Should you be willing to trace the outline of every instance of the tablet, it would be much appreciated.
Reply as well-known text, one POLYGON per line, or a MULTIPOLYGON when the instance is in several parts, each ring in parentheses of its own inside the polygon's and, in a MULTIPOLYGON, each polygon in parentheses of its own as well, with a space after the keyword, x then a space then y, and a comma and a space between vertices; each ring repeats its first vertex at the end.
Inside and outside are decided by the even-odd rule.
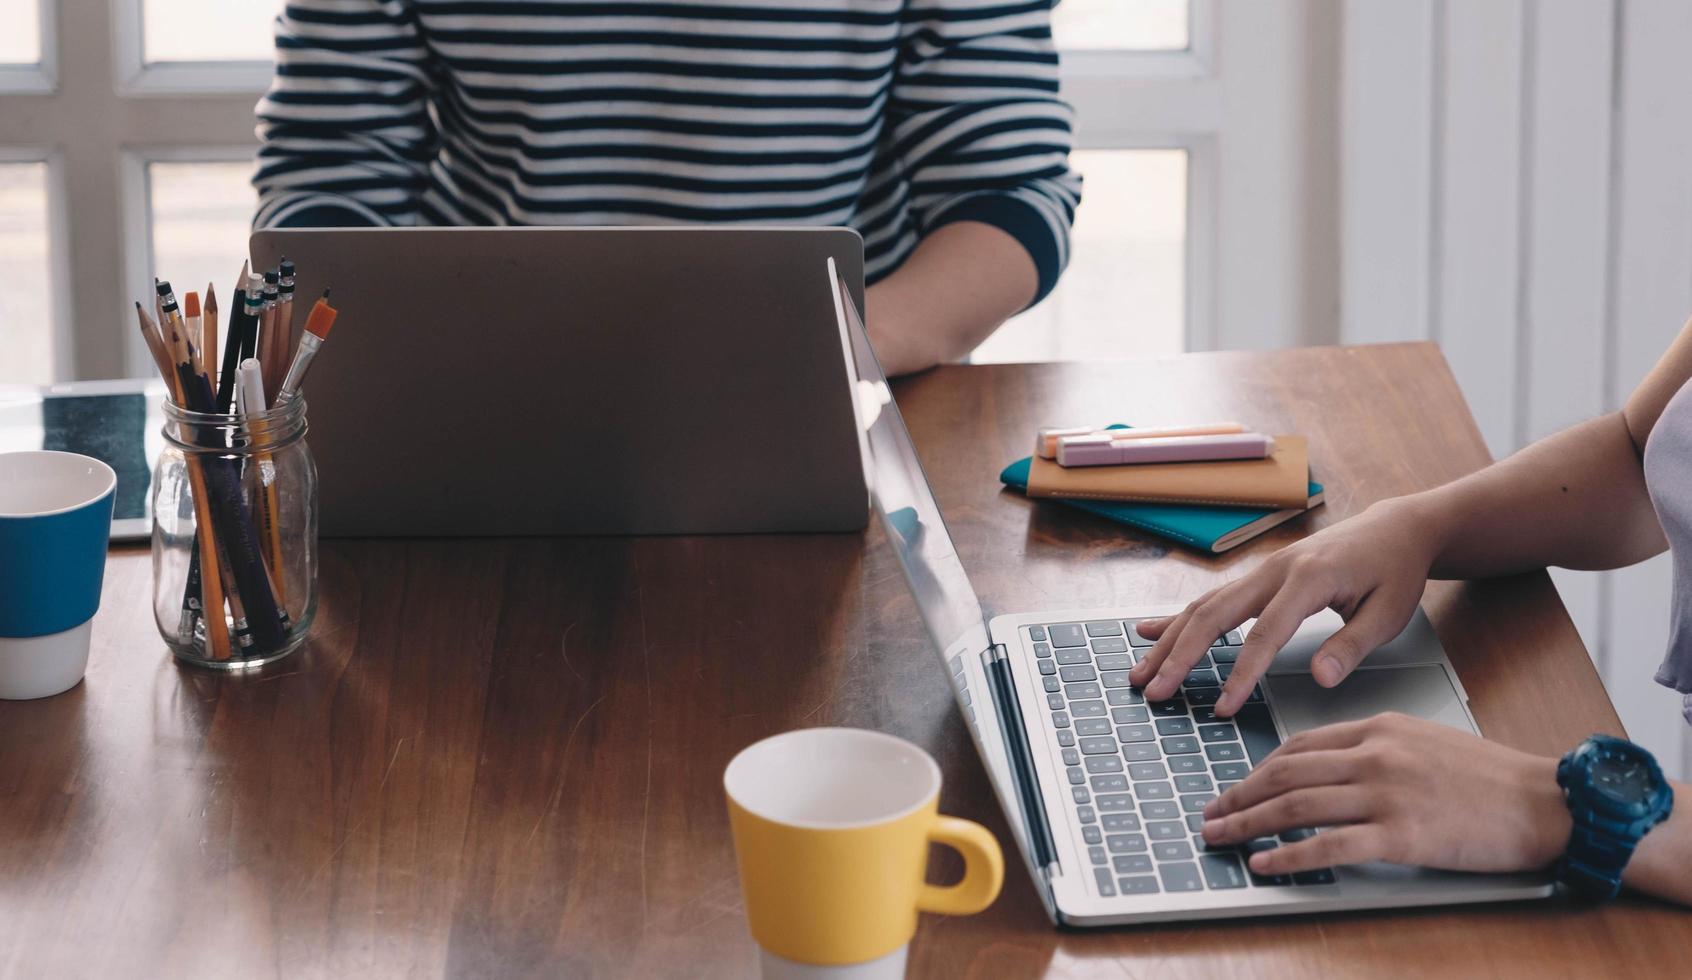
POLYGON ((136 540, 150 537, 153 468, 163 447, 161 406, 167 392, 161 379, 76 382, 45 386, 0 385, 0 452, 50 450, 80 453, 106 462, 117 474, 111 540, 136 540))

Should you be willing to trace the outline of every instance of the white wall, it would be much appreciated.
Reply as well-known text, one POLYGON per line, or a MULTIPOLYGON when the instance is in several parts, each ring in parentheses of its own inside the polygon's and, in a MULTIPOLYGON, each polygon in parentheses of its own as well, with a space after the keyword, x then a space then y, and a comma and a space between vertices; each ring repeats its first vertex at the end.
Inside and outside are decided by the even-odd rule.
MULTIPOLYGON (((1340 339, 1348 343, 1430 338, 1442 346, 1495 456, 1620 404, 1692 312, 1692 3, 1680 0, 1344 0, 1340 76, 1340 339)), ((1553 573, 1630 734, 1655 752, 1671 771, 1692 772, 1692 742, 1673 695, 1650 681, 1666 645, 1669 580, 1666 559, 1607 574, 1553 573)))

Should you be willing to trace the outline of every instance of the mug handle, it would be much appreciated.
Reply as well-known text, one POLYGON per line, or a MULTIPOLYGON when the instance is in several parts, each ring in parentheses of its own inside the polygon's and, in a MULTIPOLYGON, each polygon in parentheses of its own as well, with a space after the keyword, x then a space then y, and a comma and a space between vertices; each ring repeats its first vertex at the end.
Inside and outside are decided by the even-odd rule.
POLYGON ((924 884, 916 902, 918 910, 951 915, 969 915, 983 911, 996 899, 1002 887, 1004 875, 1003 856, 997 841, 987 829, 971 821, 940 815, 928 831, 929 842, 951 847, 961 854, 965 862, 964 876, 956 885, 944 886, 924 884))

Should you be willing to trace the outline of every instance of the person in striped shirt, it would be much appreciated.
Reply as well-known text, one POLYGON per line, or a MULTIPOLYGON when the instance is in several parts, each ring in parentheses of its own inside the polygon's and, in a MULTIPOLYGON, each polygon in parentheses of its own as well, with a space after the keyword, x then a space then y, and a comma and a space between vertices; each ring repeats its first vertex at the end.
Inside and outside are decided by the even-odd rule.
POLYGON ((1065 267, 1081 179, 1068 168, 1072 112, 1061 99, 1046 0, 290 0, 276 22, 276 74, 258 114, 257 226, 742 223, 851 226, 865 239, 868 328, 890 373, 907 373, 963 356, 1008 317, 1045 297, 1065 267))

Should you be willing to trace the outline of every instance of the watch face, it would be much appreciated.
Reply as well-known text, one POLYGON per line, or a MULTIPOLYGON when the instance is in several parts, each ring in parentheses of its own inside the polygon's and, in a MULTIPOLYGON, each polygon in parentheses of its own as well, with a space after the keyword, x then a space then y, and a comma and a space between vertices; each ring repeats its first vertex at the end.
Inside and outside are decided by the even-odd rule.
POLYGON ((1599 791, 1615 801, 1625 804, 1637 804, 1645 801, 1652 789, 1653 780, 1645 763, 1638 759, 1611 755, 1599 759, 1589 770, 1593 784, 1599 791))

